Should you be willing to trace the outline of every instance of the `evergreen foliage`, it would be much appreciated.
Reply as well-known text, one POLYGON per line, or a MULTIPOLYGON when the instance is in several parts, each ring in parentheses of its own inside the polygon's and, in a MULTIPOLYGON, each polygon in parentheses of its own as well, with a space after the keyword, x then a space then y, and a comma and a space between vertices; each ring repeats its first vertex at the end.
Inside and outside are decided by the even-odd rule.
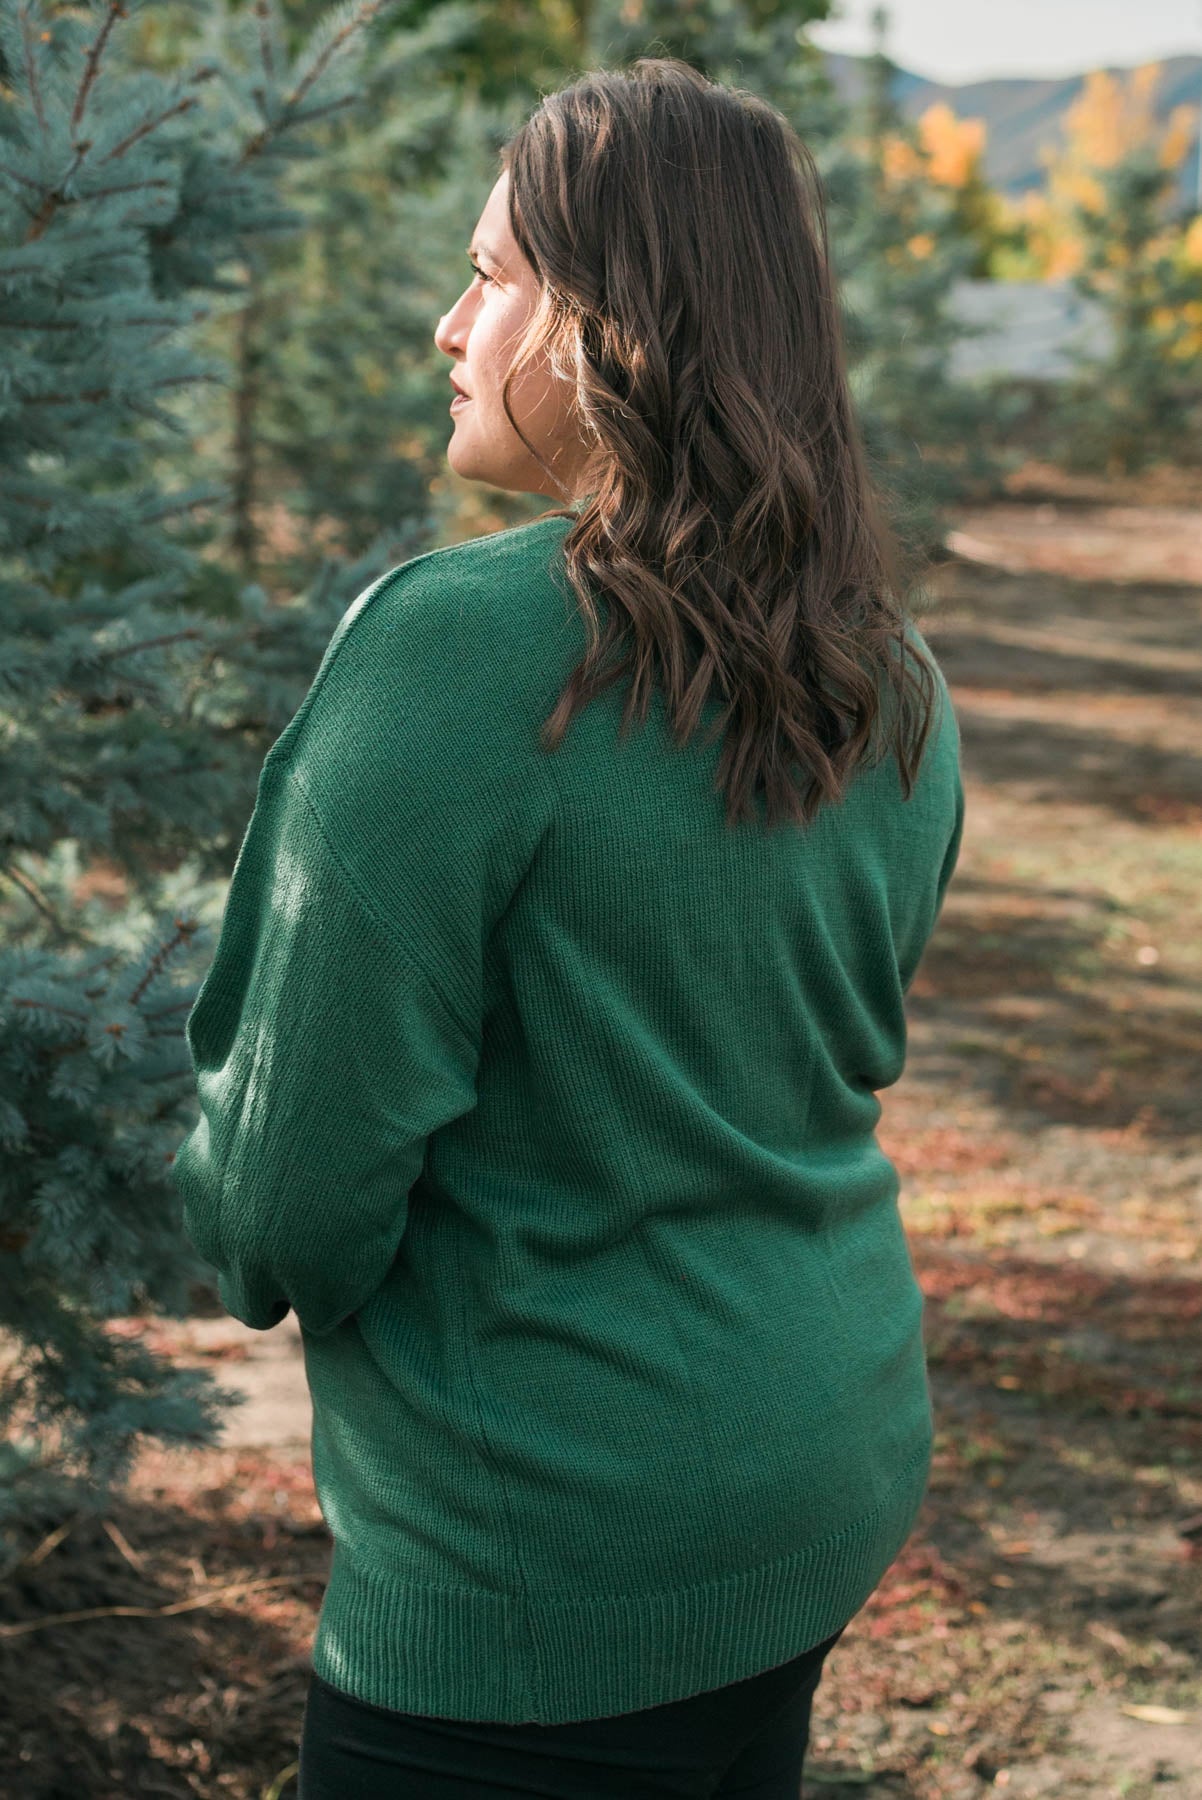
POLYGON ((196 1109, 183 1026, 208 960, 230 858, 252 806, 256 767, 289 715, 362 571, 352 566, 303 609, 269 608, 262 589, 241 584, 208 554, 229 487, 197 472, 186 402, 205 384, 227 380, 221 361, 196 349, 193 326, 244 299, 236 266, 255 245, 299 222, 279 198, 280 178, 314 120, 355 100, 355 75, 378 0, 333 7, 294 57, 285 55, 274 8, 202 7, 202 50, 170 73, 138 63, 138 31, 153 9, 125 0, 67 9, 10 0, 0 6, 0 321, 4 374, 0 398, 0 744, 0 1326, 6 1344, 0 1382, 0 1525, 63 1501, 101 1506, 144 1435, 170 1443, 211 1442, 226 1398, 203 1373, 175 1368, 106 1322, 141 1311, 182 1314, 201 1268, 183 1233, 169 1165, 196 1109))
POLYGON ((998 474, 986 429, 992 403, 984 389, 954 378, 950 359, 957 340, 977 330, 957 318, 949 304, 953 283, 971 276, 981 254, 978 227, 959 190, 934 183, 917 128, 902 115, 893 94, 896 71, 885 46, 889 15, 880 7, 872 14, 876 44, 867 65, 864 99, 831 140, 822 165, 832 192, 832 247, 842 295, 853 394, 870 459, 902 541, 916 555, 935 551, 942 544, 948 503, 990 489, 998 474))
POLYGON ((1102 360, 1078 355, 1076 373, 1064 386, 1060 399, 1061 458, 1072 467, 1122 473, 1136 472, 1155 461, 1195 456, 1202 437, 1202 258, 1188 256, 1185 236, 1168 217, 1178 177, 1152 144, 1139 143, 1112 166, 1096 173, 1101 204, 1078 204, 1075 210, 1084 250, 1083 262, 1071 277, 1074 288, 1101 303, 1109 326, 1110 353, 1102 360))

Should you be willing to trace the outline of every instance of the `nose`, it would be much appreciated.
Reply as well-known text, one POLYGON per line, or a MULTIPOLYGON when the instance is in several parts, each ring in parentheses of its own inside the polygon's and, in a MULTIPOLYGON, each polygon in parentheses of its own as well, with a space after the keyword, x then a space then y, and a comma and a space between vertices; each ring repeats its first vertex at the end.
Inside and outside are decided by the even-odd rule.
POLYGON ((454 355, 457 349, 462 351, 462 342, 463 330, 459 323, 460 306, 458 302, 439 318, 434 334, 435 344, 443 354, 454 355))

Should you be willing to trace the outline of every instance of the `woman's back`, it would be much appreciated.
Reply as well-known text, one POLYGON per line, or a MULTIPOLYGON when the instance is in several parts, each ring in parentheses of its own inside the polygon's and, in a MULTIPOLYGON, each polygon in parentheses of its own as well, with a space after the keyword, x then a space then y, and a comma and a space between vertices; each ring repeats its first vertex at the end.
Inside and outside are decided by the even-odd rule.
POLYGON ((958 853, 963 814, 957 725, 944 682, 913 795, 905 801, 889 754, 804 827, 729 827, 714 782, 719 743, 674 747, 658 701, 645 726, 619 741, 620 689, 594 700, 551 756, 536 731, 583 647, 583 630, 552 571, 568 521, 558 516, 418 558, 379 581, 345 616, 303 705, 270 754, 231 888, 218 956, 188 1024, 205 1118, 176 1156, 190 1233, 218 1266, 230 1310, 264 1329, 296 1307, 314 1402, 313 1472, 336 1550, 313 1653, 318 1675, 381 1706, 459 1719, 568 1721, 660 1704, 779 1664, 837 1629, 863 1604, 909 1534, 926 1486, 932 1431, 918 1290, 896 1206, 899 1178, 874 1137, 879 1089, 899 1079, 905 1060, 904 992, 922 957, 958 853))

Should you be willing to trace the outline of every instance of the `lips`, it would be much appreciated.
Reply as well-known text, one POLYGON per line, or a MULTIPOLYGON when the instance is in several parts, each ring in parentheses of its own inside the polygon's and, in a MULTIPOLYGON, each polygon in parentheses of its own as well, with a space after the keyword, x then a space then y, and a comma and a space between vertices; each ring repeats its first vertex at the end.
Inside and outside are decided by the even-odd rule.
POLYGON ((458 397, 469 398, 470 396, 452 379, 450 383, 455 393, 458 397))

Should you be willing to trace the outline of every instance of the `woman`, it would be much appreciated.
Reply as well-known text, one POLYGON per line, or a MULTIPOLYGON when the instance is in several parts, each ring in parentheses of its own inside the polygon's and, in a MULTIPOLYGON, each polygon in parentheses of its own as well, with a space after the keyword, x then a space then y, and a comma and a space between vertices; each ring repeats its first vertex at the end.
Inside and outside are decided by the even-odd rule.
POLYGON ((203 1115, 176 1157, 187 1226, 233 1314, 262 1330, 296 1310, 313 1401, 313 1476, 335 1550, 316 1635, 301 1745, 300 1800, 523 1795, 796 1797, 822 1661, 905 1543, 927 1488, 932 1431, 919 1291, 898 1214, 898 1175, 875 1139, 878 1098, 905 1064, 904 1004, 958 855, 963 819, 957 726, 943 678, 911 619, 853 426, 818 183, 810 156, 775 110, 672 59, 645 59, 549 95, 508 146, 472 244, 473 280, 435 334, 460 389, 448 459, 462 476, 566 502, 534 522, 412 559, 371 585, 341 620, 304 702, 266 758, 210 972, 187 1024, 203 1115), (632 673, 625 709, 610 689, 632 673))

